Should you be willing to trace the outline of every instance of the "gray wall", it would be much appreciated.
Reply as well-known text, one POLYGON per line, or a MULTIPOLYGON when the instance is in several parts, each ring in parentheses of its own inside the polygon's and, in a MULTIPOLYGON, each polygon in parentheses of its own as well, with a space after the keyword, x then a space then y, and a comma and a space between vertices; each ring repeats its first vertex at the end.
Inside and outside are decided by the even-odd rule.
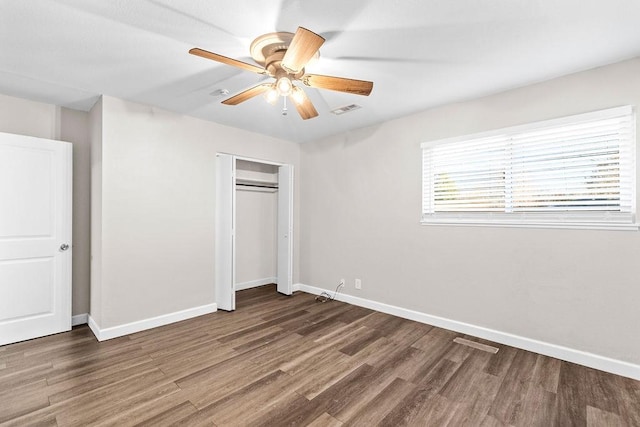
POLYGON ((277 192, 254 191, 238 189, 236 195, 236 285, 275 277, 277 273, 277 247, 276 243, 277 209, 277 192))
MULTIPOLYGON (((473 133, 628 104, 636 106, 640 103, 640 58, 471 101, 450 105, 302 146, 301 169, 301 221, 300 280, 305 284, 333 290, 341 277, 348 278, 345 293, 421 312, 634 363, 640 363, 640 343, 637 326, 640 322, 640 231, 616 231, 430 226, 419 225, 421 206, 421 142, 473 133), (354 290, 354 278, 362 278, 362 291, 354 290)), ((363 109, 350 114, 367 114, 363 109)))
POLYGON ((102 319, 102 132, 102 98, 100 98, 89 112, 90 141, 91 149, 91 204, 90 208, 91 222, 91 238, 90 271, 91 278, 90 287, 90 308, 89 313, 99 325, 102 319))
POLYGON ((88 113, 80 111, 62 108, 61 113, 60 140, 73 142, 73 252, 72 285, 73 289, 72 300, 72 314, 83 314, 89 312, 90 292, 90 252, 91 230, 90 226, 91 164, 91 152, 88 113))
MULTIPOLYGON (((99 328, 107 328, 175 312, 215 302, 214 277, 215 153, 222 152, 292 164, 298 172, 300 145, 105 96, 102 99, 101 238, 100 311, 99 328)), ((294 240, 294 280, 298 280, 298 234, 296 228, 294 240)), ((297 185, 294 194, 294 224, 298 224, 298 207, 299 193, 297 185)))

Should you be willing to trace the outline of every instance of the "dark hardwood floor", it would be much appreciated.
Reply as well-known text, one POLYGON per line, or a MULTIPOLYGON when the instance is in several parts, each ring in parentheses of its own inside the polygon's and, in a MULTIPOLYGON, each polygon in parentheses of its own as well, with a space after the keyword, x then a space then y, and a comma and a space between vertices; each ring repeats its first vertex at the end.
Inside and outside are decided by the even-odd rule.
POLYGON ((273 285, 239 292, 236 313, 220 312, 98 344, 86 325, 67 333, 0 347, 0 425, 31 426, 139 425, 152 426, 175 425, 364 426, 378 425, 565 426, 640 426, 640 382, 524 351, 334 301, 319 304, 312 295, 301 293, 288 297, 277 294, 273 285), (500 348, 497 354, 452 342, 457 336, 500 348))

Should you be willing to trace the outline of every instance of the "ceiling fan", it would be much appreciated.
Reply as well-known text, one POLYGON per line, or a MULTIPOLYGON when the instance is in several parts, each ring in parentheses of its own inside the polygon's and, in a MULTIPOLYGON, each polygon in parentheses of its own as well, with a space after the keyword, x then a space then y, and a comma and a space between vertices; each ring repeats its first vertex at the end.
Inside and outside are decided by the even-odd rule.
POLYGON ((191 49, 188 53, 260 74, 275 78, 273 82, 259 84, 222 101, 225 105, 236 105, 264 93, 268 102, 275 103, 280 97, 284 98, 284 105, 283 114, 286 114, 286 98, 290 99, 303 120, 318 116, 318 112, 303 90, 293 82, 298 81, 309 87, 321 89, 325 89, 368 96, 371 92, 373 87, 373 82, 330 76, 305 73, 305 66, 313 59, 319 57, 319 48, 325 42, 324 38, 305 28, 299 26, 296 33, 282 32, 269 33, 258 37, 251 43, 250 52, 252 57, 261 67, 227 57, 198 48, 191 49))

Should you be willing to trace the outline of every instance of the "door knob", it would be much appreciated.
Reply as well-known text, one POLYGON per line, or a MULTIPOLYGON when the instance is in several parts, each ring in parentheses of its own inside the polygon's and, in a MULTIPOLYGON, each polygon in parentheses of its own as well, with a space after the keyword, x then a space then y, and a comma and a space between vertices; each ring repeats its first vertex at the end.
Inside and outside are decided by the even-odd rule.
POLYGON ((65 251, 69 249, 69 245, 65 243, 63 243, 62 245, 61 243, 60 249, 61 251, 65 251))

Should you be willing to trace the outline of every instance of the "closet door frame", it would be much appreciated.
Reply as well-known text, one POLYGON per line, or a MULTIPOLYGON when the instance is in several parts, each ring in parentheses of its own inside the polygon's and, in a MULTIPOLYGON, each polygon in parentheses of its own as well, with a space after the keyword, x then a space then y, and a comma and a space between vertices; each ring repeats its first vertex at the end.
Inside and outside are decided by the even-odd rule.
POLYGON ((216 154, 216 182, 215 255, 215 298, 218 309, 229 311, 235 310, 235 294, 234 290, 235 276, 235 193, 236 175, 235 171, 236 163, 234 156, 223 154, 216 154))
POLYGON ((279 179, 278 191, 277 272, 277 291, 290 296, 293 291, 292 279, 293 251, 293 165, 224 153, 217 153, 216 166, 216 200, 215 279, 214 285, 216 302, 219 309, 229 311, 235 310, 235 303, 236 235, 235 231, 236 217, 235 189, 236 179, 236 160, 240 160, 269 165, 277 166, 279 179), (287 179, 283 187, 286 197, 280 194, 280 179, 287 179))
POLYGON ((277 292, 287 295, 291 295, 293 284, 292 262, 293 254, 293 179, 294 172, 292 165, 281 165, 278 169, 278 191, 277 236, 277 292))

